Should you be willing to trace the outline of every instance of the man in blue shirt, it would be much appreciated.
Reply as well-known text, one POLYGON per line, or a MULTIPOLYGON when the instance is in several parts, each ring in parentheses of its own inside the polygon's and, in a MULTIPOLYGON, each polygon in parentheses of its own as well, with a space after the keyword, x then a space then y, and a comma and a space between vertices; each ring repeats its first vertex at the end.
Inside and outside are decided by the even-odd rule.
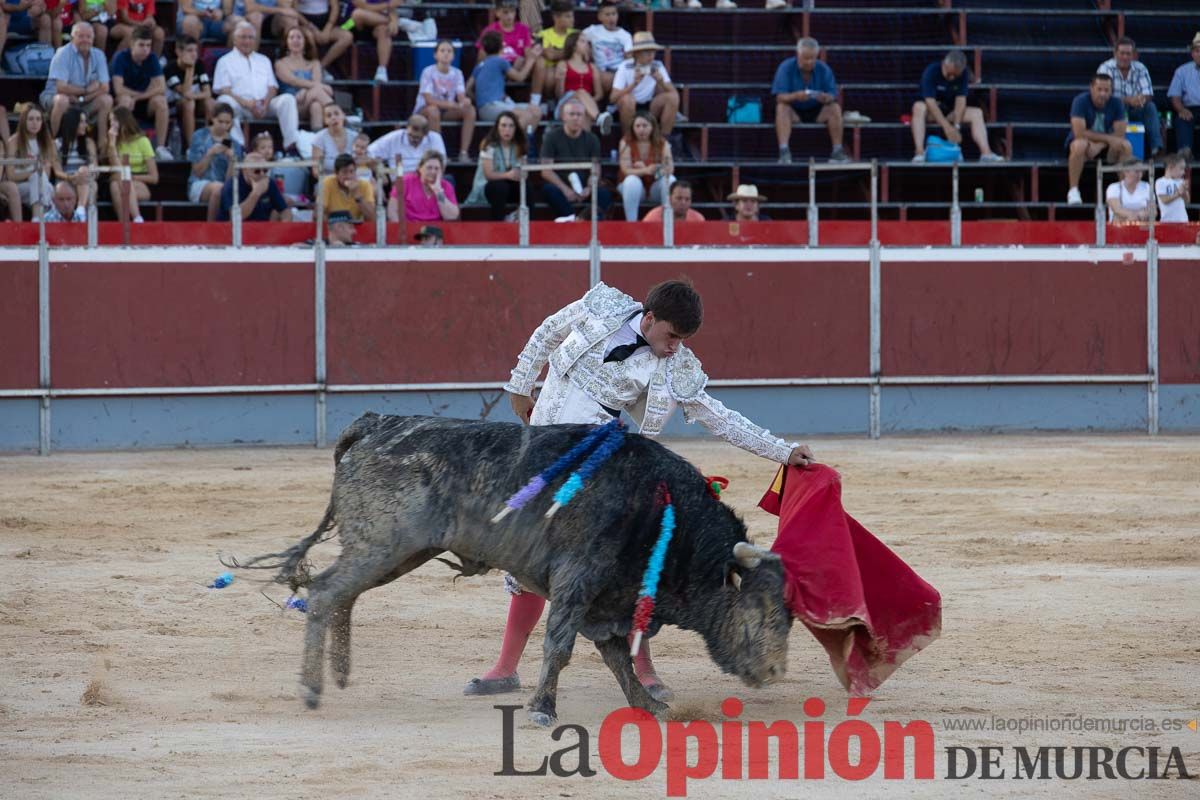
POLYGON ((1124 105, 1120 99, 1113 96, 1113 82, 1109 75, 1098 73, 1092 77, 1089 91, 1081 93, 1073 99, 1070 114, 1071 133, 1067 136, 1069 184, 1068 205, 1080 205, 1082 201, 1078 186, 1085 162, 1098 157, 1103 153, 1108 163, 1115 163, 1132 156, 1132 148, 1125 136, 1127 120, 1124 105))
POLYGON ((88 22, 76 22, 71 29, 71 42, 59 48, 51 61, 46 85, 40 97, 41 106, 50 109, 51 133, 56 135, 63 114, 69 106, 76 105, 90 118, 95 118, 99 149, 104 151, 108 130, 108 117, 113 105, 112 97, 109 93, 109 75, 104 53, 93 48, 94 30, 88 22))
POLYGON ((814 38, 804 37, 797 42, 796 56, 783 61, 777 69, 772 86, 776 101, 775 124, 779 149, 779 161, 786 164, 792 161, 789 144, 793 126, 797 123, 825 123, 832 145, 831 162, 846 162, 850 160, 843 147, 843 124, 842 109, 836 101, 837 87, 833 71, 827 64, 818 60, 820 45, 814 38))
POLYGON ((116 106, 129 108, 139 118, 153 117, 155 126, 156 156, 158 160, 173 161, 175 156, 165 147, 168 132, 169 116, 164 75, 161 65, 152 53, 153 27, 141 25, 133 29, 129 48, 118 51, 113 58, 110 70, 116 106))
POLYGON ((992 151, 988 142, 986 126, 981 108, 967 106, 968 89, 971 78, 964 53, 954 49, 940 62, 930 64, 923 73, 920 85, 920 94, 912 109, 911 127, 915 148, 914 163, 925 162, 926 124, 928 120, 940 127, 944 138, 954 144, 962 144, 960 128, 965 121, 970 127, 972 138, 980 150, 980 162, 1003 162, 1003 158, 992 151))
MULTIPOLYGON (((268 168, 249 165, 244 167, 236 177, 226 180, 221 193, 218 221, 230 221, 233 202, 233 181, 238 180, 238 196, 242 221, 291 221, 291 212, 275 181, 270 180, 268 168)), ((261 155, 252 152, 246 155, 246 162, 262 161, 261 155)))
POLYGON ((1176 147, 1178 152, 1185 155, 1191 162, 1196 114, 1200 114, 1200 33, 1197 33, 1191 44, 1191 62, 1179 66, 1174 74, 1168 90, 1168 96, 1176 115, 1174 126, 1176 134, 1176 147))

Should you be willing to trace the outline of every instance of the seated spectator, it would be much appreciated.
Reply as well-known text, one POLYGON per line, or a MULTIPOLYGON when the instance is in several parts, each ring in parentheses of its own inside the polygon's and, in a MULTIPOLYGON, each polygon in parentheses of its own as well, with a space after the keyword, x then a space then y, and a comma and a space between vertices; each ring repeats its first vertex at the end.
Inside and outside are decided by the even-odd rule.
POLYGON ((441 247, 444 243, 444 233, 441 227, 430 225, 423 225, 414 236, 414 242, 423 247, 441 247))
POLYGON ((62 39, 53 39, 52 14, 48 11, 45 0, 0 0, 0 56, 2 56, 8 35, 12 34, 33 37, 41 42, 57 44, 62 39))
POLYGON ((767 221, 771 218, 761 212, 761 204, 766 203, 768 197, 759 194, 756 185, 740 184, 734 193, 728 195, 727 200, 733 202, 734 222, 740 222, 767 221))
POLYGON ((476 62, 482 62, 486 56, 483 46, 483 37, 490 31, 495 31, 501 35, 501 47, 499 54, 512 66, 519 69, 526 64, 526 53, 533 45, 532 34, 529 27, 523 23, 516 21, 517 0, 495 0, 494 5, 497 20, 484 28, 477 43, 477 51, 476 62))
MULTIPOLYGON (((107 145, 108 163, 115 166, 127 163, 131 169, 132 175, 127 213, 133 223, 144 223, 139 204, 151 198, 150 186, 158 184, 159 176, 154 149, 148 138, 144 135, 131 110, 125 107, 117 107, 113 112, 107 145)), ((118 219, 122 219, 121 210, 123 206, 122 179, 119 173, 111 173, 110 190, 118 219)))
POLYGON ((9 127, 8 118, 8 110, 4 105, 0 104, 0 146, 4 146, 11 135, 11 131, 9 127))
POLYGON ((600 72, 602 87, 596 98, 608 98, 616 72, 625 59, 625 53, 632 48, 632 37, 630 33, 619 26, 619 7, 616 0, 601 0, 597 12, 597 22, 583 30, 583 34, 590 43, 593 61, 600 72))
POLYGON ((77 104, 84 110, 90 120, 94 119, 102 146, 108 129, 109 115, 113 106, 113 99, 109 92, 109 74, 103 53, 93 49, 93 29, 90 24, 81 22, 71 28, 71 42, 59 48, 51 61, 46 85, 40 97, 41 106, 50 110, 50 131, 56 132, 63 115, 69 106, 77 104))
POLYGON ((500 55, 501 37, 496 31, 488 31, 480 38, 485 58, 477 63, 467 86, 467 93, 474 96, 479 118, 486 121, 495 121, 505 111, 515 115, 521 127, 531 136, 541 118, 541 108, 536 104, 516 104, 506 93, 506 80, 512 80, 517 82, 525 80, 540 55, 540 45, 533 45, 528 52, 528 58, 521 68, 513 67, 500 55))
POLYGON ((357 246, 355 239, 357 221, 348 211, 337 211, 327 215, 328 235, 327 244, 334 247, 349 246, 357 246))
POLYGON ((312 144, 312 160, 320 163, 313 170, 314 179, 333 172, 335 159, 341 154, 352 154, 357 134, 345 127, 345 114, 336 103, 330 102, 323 107, 323 118, 324 126, 316 136, 312 144))
POLYGON ((296 8, 300 13, 306 28, 324 54, 321 58, 322 67, 328 67, 336 62, 353 44, 353 34, 342 27, 338 18, 338 3, 334 0, 298 0, 296 8))
POLYGON ((779 163, 791 164, 790 139, 794 125, 799 122, 826 124, 832 147, 830 162, 846 162, 850 160, 843 147, 843 122, 841 105, 836 101, 838 91, 833 70, 818 58, 820 46, 816 39, 806 37, 798 41, 795 56, 783 61, 775 72, 772 89, 776 101, 775 126, 779 148, 779 163))
POLYGON ((552 27, 543 29, 534 36, 542 48, 542 58, 534 58, 530 103, 535 106, 540 106, 544 97, 552 100, 556 92, 555 73, 558 63, 565 58, 563 49, 567 35, 576 32, 574 26, 574 7, 571 0, 552 0, 550 7, 553 22, 552 27))
POLYGON ((564 102, 572 97, 584 105, 588 128, 597 123, 603 136, 611 131, 612 115, 607 110, 601 111, 597 104, 597 98, 603 98, 603 83, 599 70, 591 60, 591 49, 588 39, 576 31, 568 36, 563 46, 564 58, 557 66, 555 75, 557 95, 560 99, 555 111, 556 118, 564 102))
POLYGON ((1143 171, 1138 161, 1131 159, 1122 162, 1118 180, 1107 187, 1105 197, 1108 210, 1108 222, 1113 223, 1132 223, 1149 221, 1153 214, 1151 203, 1151 191, 1149 183, 1142 179, 1143 171))
POLYGON ((1069 185, 1068 205, 1081 205, 1082 200, 1078 187, 1084 163, 1103 154, 1107 163, 1114 163, 1130 157, 1132 153, 1131 145, 1125 137, 1126 121, 1124 104, 1112 95, 1112 80, 1108 75, 1097 74, 1092 77, 1089 91, 1081 93, 1074 98, 1070 112, 1071 131, 1067 136, 1069 185))
POLYGON ((35 159, 38 163, 34 165, 9 165, 8 180, 16 184, 20 203, 32 207, 39 203, 48 207, 53 189, 51 180, 65 177, 62 173, 54 140, 46 123, 42 109, 34 103, 28 103, 22 111, 16 131, 8 141, 9 158, 35 159))
POLYGON ((145 26, 151 29, 153 51, 156 57, 162 57, 166 31, 156 22, 156 0, 116 0, 116 23, 111 29, 111 38, 115 41, 117 50, 132 47, 128 38, 137 27, 145 26))
POLYGON ((505 220, 509 204, 519 202, 520 163, 527 153, 527 144, 524 130, 513 111, 503 111, 481 145, 480 158, 467 204, 487 203, 490 207, 490 219, 494 221, 505 220))
POLYGON ((409 221, 421 221, 458 220, 460 213, 453 185, 443 178, 445 161, 444 154, 430 150, 422 155, 416 171, 406 173, 403 179, 394 184, 389 198, 387 214, 389 222, 399 222, 402 203, 404 215, 403 219, 409 221))
POLYGON ((360 178, 373 181, 377 178, 375 168, 378 162, 369 155, 370 137, 364 132, 359 132, 354 138, 352 151, 357 167, 357 173, 360 178))
POLYGON ((1096 73, 1110 75, 1113 83, 1113 96, 1124 103, 1128 121, 1144 125, 1146 152, 1152 157, 1157 156, 1162 148, 1162 140, 1159 115, 1154 100, 1154 91, 1148 69, 1137 57, 1135 41, 1127 36, 1119 38, 1114 49, 1114 57, 1107 60, 1099 66, 1096 73))
POLYGON ((619 152, 620 174, 620 190, 623 200, 626 221, 635 222, 639 220, 639 206, 648 195, 651 203, 662 203, 669 194, 668 188, 673 179, 673 162, 669 143, 662 137, 654 117, 647 112, 641 112, 635 118, 629 134, 621 139, 619 152))
POLYGON ((1192 158, 1192 153, 1196 115, 1200 113, 1200 33, 1197 33, 1191 44, 1190 54, 1192 61, 1177 68, 1168 89, 1168 97, 1176 114, 1174 123, 1177 151, 1190 162, 1192 158))
POLYGON ((231 139, 230 132, 234 119, 233 110, 227 104, 217 103, 206 127, 195 133, 191 140, 187 156, 191 166, 187 188, 189 202, 207 205, 206 221, 217 220, 223 184, 233 176, 235 161, 243 159, 244 153, 242 146, 231 139))
POLYGON ((392 51, 392 41, 402 28, 408 33, 411 41, 422 41, 436 38, 436 25, 432 18, 427 18, 423 24, 399 15, 398 8, 403 4, 403 0, 352 0, 353 10, 351 17, 355 25, 355 29, 370 33, 375 41, 378 66, 374 76, 375 82, 388 82, 388 66, 392 51))
POLYGON ((322 180, 321 189, 323 196, 323 205, 327 220, 332 212, 345 212, 350 214, 355 222, 373 222, 376 218, 375 196, 373 184, 370 180, 362 180, 357 175, 357 168, 353 156, 346 154, 336 156, 333 173, 322 180))
POLYGON ((75 187, 71 181, 64 180, 57 183, 54 188, 51 207, 43 214, 43 220, 47 223, 65 222, 70 223, 82 223, 87 221, 87 214, 84 205, 80 204, 75 187))
MULTIPOLYGON (((275 181, 270 179, 267 167, 246 163, 237 176, 227 179, 221 191, 218 221, 230 221, 233 204, 234 181, 237 181, 240 215, 243 221, 260 222, 291 221, 291 211, 275 181)), ((263 161, 262 156, 254 151, 246 155, 245 162, 263 161)))
POLYGON ((169 123, 169 109, 166 97, 166 86, 162 68, 157 58, 152 55, 152 29, 146 26, 138 26, 130 36, 132 44, 130 49, 120 51, 114 56, 111 68, 112 82, 117 107, 130 109, 136 118, 146 119, 151 116, 154 122, 157 159, 171 162, 175 156, 165 147, 169 123))
POLYGON ((227 34, 226 22, 222 0, 178 0, 176 31, 199 41, 210 40, 225 42, 227 34))
POLYGON ((440 132, 442 119, 462 120, 459 160, 469 161, 469 145, 473 139, 476 121, 476 108, 467 96, 463 73, 457 68, 452 66, 455 52, 453 43, 448 40, 440 40, 435 49, 435 64, 425 67, 420 76, 417 99, 413 113, 427 117, 431 131, 440 132))
POLYGON ((972 138, 980 150, 980 162, 1000 162, 1005 160, 990 149, 985 122, 980 108, 966 105, 971 77, 964 54, 957 49, 948 53, 942 61, 929 65, 921 77, 920 96, 913 105, 911 127, 916 153, 911 161, 918 163, 925 162, 926 122, 930 120, 942 129, 944 138, 954 144, 961 144, 962 138, 959 128, 965 122, 970 126, 972 138))
MULTIPOLYGON (((672 184, 669 199, 675 223, 688 222, 700 222, 705 221, 704 215, 692 208, 693 192, 692 186, 688 181, 678 180, 672 184)), ((656 222, 661 224, 664 213, 664 206, 660 205, 648 211, 642 222, 656 222)))
POLYGON ((84 207, 88 205, 94 174, 92 168, 98 164, 98 152, 95 141, 90 136, 86 115, 77 107, 72 107, 65 112, 59 132, 57 147, 65 178, 74 188, 78 204, 84 207))
POLYGON ((64 0, 58 4, 62 13, 60 18, 61 24, 69 26, 76 20, 86 22, 93 26, 95 48, 102 52, 107 52, 109 41, 115 38, 110 35, 110 30, 116 23, 116 0, 64 0))
POLYGON ((609 101, 618 107, 623 134, 627 134, 638 111, 648 111, 657 118, 663 137, 669 137, 674 129, 680 98, 662 62, 654 59, 654 53, 663 48, 654 41, 653 33, 639 32, 633 35, 633 45, 627 53, 628 58, 616 72, 609 101))
POLYGON ((235 30, 238 23, 245 21, 253 26, 257 39, 262 40, 262 27, 264 20, 264 15, 259 11, 248 11, 245 0, 222 0, 222 7, 224 16, 222 24, 223 29, 227 32, 235 30))
MULTIPOLYGON (((213 91, 219 102, 224 102, 234 110, 236 123, 244 118, 263 119, 273 116, 278 119, 283 139, 284 151, 290 155, 298 155, 296 148, 299 126, 296 96, 278 93, 279 87, 269 58, 257 52, 257 41, 252 24, 243 20, 235 27, 233 35, 235 49, 224 55, 217 62, 213 84, 213 91)), ((235 124, 231 134, 235 141, 244 142, 240 124, 235 124)))
POLYGON ((1165 223, 1170 222, 1189 222, 1186 205, 1190 200, 1190 188, 1189 181, 1185 179, 1187 160, 1182 154, 1177 153, 1168 156, 1164 163, 1165 174, 1155 181, 1155 192, 1160 210, 1160 220, 1165 223))
POLYGON ((198 61, 199 47, 197 40, 189 36, 182 36, 175 40, 176 60, 168 64, 164 71, 168 103, 176 108, 185 147, 189 146, 195 132, 197 119, 207 119, 213 106, 211 82, 202 64, 198 61))
POLYGON ((369 154, 375 158, 387 162, 390 167, 400 170, 404 173, 410 173, 416 170, 424 155, 431 151, 441 154, 444 162, 446 155, 445 143, 439 133, 430 131, 428 121, 423 115, 414 114, 409 117, 406 127, 391 132, 372 142, 368 149, 369 154))
MULTIPOLYGON (((541 164, 599 161, 601 153, 599 140, 595 134, 585 129, 585 114, 582 104, 573 99, 565 103, 561 113, 563 124, 546 134, 543 140, 541 164)), ((578 172, 566 170, 554 170, 548 166, 541 171, 543 200, 554 212, 556 219, 575 219, 575 205, 587 202, 591 195, 588 172, 578 172)), ((608 189, 598 185, 596 198, 599 217, 604 216, 612 202, 612 196, 608 189)))
POLYGON ((284 46, 280 48, 286 51, 286 37, 283 33, 288 29, 294 27, 302 27, 303 18, 293 4, 293 0, 244 0, 244 10, 243 15, 248 19, 256 14, 262 21, 255 26, 260 38, 265 28, 269 38, 279 38, 284 46))
MULTIPOLYGON (((7 211, 10 221, 19 222, 23 221, 23 210, 17 182, 12 176, 14 165, 0 165, 0 203, 7 211)), ((7 138, 0 138, 0 158, 9 158, 9 146, 7 138)))
POLYGON ((319 60, 315 42, 301 27, 294 25, 286 30, 281 41, 281 51, 274 65, 275 74, 281 95, 294 95, 298 113, 307 112, 311 130, 319 131, 323 124, 323 108, 333 102, 333 89, 324 83, 323 68, 319 60))

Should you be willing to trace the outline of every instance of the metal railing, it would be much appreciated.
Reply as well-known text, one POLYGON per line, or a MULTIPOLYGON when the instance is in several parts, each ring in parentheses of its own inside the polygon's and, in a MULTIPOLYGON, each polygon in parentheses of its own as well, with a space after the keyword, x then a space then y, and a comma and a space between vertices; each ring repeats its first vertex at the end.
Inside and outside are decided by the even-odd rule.
POLYGON ((554 162, 531 164, 523 158, 518 167, 520 175, 518 218, 519 228, 519 244, 523 247, 529 247, 530 224, 527 183, 529 174, 535 172, 567 170, 587 170, 590 202, 589 272, 589 285, 594 286, 599 282, 600 268, 600 248, 598 236, 598 202, 597 198, 600 172, 599 160, 584 162, 554 162))

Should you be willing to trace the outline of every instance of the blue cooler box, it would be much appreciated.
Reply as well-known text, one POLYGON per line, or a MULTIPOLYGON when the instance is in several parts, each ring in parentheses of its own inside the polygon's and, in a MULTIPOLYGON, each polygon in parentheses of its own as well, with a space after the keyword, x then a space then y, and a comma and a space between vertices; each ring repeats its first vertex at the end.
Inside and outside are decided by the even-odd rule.
MULTIPOLYGON (((410 43, 412 66, 412 80, 419 80, 424 69, 435 64, 435 50, 437 45, 437 41, 410 43)), ((453 40, 454 53, 453 66, 461 70, 462 40, 453 40)))
POLYGON ((1126 130, 1126 137, 1131 145, 1133 158, 1143 160, 1145 156, 1145 149, 1144 145, 1145 135, 1145 129, 1143 124, 1132 123, 1127 125, 1126 130))

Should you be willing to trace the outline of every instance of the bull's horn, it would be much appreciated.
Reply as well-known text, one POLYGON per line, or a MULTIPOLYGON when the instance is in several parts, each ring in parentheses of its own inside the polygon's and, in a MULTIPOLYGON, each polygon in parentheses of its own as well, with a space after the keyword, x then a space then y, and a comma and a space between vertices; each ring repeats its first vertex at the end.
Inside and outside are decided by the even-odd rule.
POLYGON ((770 551, 765 550, 747 542, 737 542, 733 548, 733 555, 741 567, 749 569, 752 569, 758 566, 763 559, 770 558, 774 556, 770 551))
POLYGON ((734 571, 730 573, 730 578, 733 585, 736 590, 740 591, 742 583, 742 577, 738 572, 734 571))

